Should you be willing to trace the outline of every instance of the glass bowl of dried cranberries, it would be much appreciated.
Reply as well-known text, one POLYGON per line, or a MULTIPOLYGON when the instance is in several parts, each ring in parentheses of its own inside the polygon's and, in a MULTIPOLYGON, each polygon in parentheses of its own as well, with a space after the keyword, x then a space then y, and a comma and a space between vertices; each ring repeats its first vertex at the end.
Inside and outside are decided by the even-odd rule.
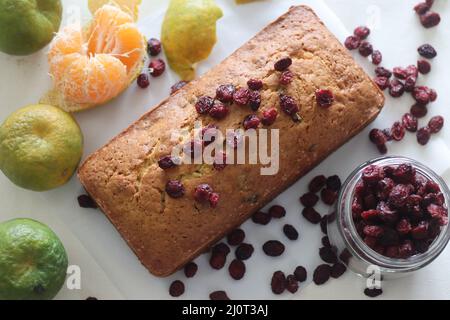
POLYGON ((328 216, 328 234, 332 245, 342 262, 359 275, 370 276, 377 270, 385 277, 397 277, 425 267, 441 253, 450 239, 450 230, 448 226, 448 206, 450 199, 450 191, 441 177, 428 167, 412 159, 390 156, 375 159, 363 164, 353 171, 342 186, 334 212, 328 216))

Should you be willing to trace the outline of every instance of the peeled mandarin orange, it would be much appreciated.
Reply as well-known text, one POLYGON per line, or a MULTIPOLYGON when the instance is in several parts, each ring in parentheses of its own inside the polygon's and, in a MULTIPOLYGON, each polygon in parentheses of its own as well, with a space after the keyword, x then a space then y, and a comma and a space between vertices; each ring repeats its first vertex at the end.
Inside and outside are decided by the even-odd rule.
POLYGON ((50 68, 50 74, 54 83, 54 88, 41 101, 57 105, 69 112, 74 112, 93 107, 108 102, 127 88, 140 71, 145 53, 145 39, 139 31, 133 21, 133 17, 116 6, 107 4, 103 6, 95 12, 93 20, 83 29, 78 25, 70 25, 64 28, 55 38, 51 45, 48 57, 50 68))
POLYGON ((92 14, 96 14, 94 13, 101 7, 106 4, 114 4, 119 7, 124 11, 132 15, 135 20, 137 20, 138 16, 139 6, 140 5, 142 1, 140 0, 88 0, 88 7, 92 14))

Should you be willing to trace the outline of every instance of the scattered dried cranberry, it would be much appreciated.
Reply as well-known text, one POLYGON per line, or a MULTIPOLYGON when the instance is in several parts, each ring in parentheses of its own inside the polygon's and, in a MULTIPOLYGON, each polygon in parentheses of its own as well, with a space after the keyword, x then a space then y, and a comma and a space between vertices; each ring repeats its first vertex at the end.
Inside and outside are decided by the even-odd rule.
POLYGON ((418 49, 418 53, 423 57, 428 59, 432 59, 437 56, 437 53, 435 49, 429 44, 423 44, 425 45, 421 45, 418 49))
POLYGON ((327 264, 321 264, 323 265, 319 265, 315 270, 313 274, 313 280, 316 285, 321 285, 327 282, 329 279, 331 275, 331 267, 327 264))
POLYGON ((274 68, 277 71, 283 71, 287 69, 292 63, 292 59, 289 57, 285 57, 279 60, 275 63, 274 68))
POLYGON ((411 132, 416 132, 418 128, 418 120, 415 116, 410 113, 407 113, 403 115, 402 119, 402 123, 405 129, 411 132))
POLYGON ((401 122, 397 121, 393 124, 393 125, 391 129, 391 135, 394 141, 400 141, 404 138, 405 134, 405 128, 401 122))
POLYGON ((424 86, 418 86, 416 87, 415 87, 412 93, 413 98, 420 104, 423 105, 427 105, 430 101, 430 90, 428 87, 424 86))
POLYGON ((354 35, 360 39, 364 40, 365 39, 370 35, 370 29, 368 27, 364 26, 360 26, 354 29, 354 35))
POLYGON ((389 70, 383 67, 377 67, 375 70, 375 74, 380 77, 385 77, 389 79, 392 75, 392 72, 389 70))
POLYGON ((166 170, 175 167, 176 165, 173 160, 171 156, 164 156, 158 160, 158 164, 161 169, 166 170))
POLYGON ((380 76, 378 76, 373 79, 373 80, 378 87, 383 91, 389 87, 390 87, 390 82, 389 78, 380 76))
POLYGON ((371 142, 377 145, 384 145, 387 141, 386 135, 380 130, 378 129, 372 129, 369 133, 369 138, 371 142))
POLYGON ((328 220, 329 216, 328 215, 324 215, 321 219, 320 224, 321 231, 323 234, 327 234, 328 230, 327 231, 328 225, 328 220))
POLYGON ((295 277, 294 275, 288 275, 286 279, 286 288, 289 292, 293 294, 297 292, 299 287, 298 281, 295 277))
POLYGON ((435 116, 431 118, 428 124, 428 129, 429 127, 430 131, 432 134, 437 133, 443 128, 444 122, 444 118, 441 116, 435 116))
POLYGON ((327 188, 323 188, 321 192, 321 198, 324 203, 331 206, 332 205, 334 204, 337 198, 337 192, 327 188))
POLYGON ((228 269, 229 271, 230 276, 235 280, 238 280, 242 279, 245 274, 246 270, 245 264, 240 260, 236 259, 234 259, 230 264, 228 269))
POLYGON ((379 65, 382 61, 382 53, 378 50, 374 50, 372 54, 372 63, 375 65, 379 65))
POLYGON ((339 256, 339 260, 343 262, 344 264, 348 265, 350 258, 352 258, 352 256, 350 252, 349 253, 348 249, 344 249, 339 256))
POLYGON ((225 256, 229 254, 231 250, 230 249, 225 243, 221 242, 213 246, 212 250, 212 253, 217 253, 225 255, 225 256))
POLYGON ((314 224, 319 224, 322 218, 320 214, 313 208, 304 208, 302 212, 303 217, 310 222, 314 224))
POLYGON ((338 192, 341 188, 342 183, 341 182, 340 178, 336 175, 331 175, 333 176, 328 177, 326 181, 327 188, 334 191, 338 192))
POLYGON ((257 224, 266 225, 269 223, 271 219, 271 215, 268 214, 261 211, 258 211, 252 215, 252 221, 257 224))
POLYGON ((251 244, 243 243, 239 245, 236 250, 235 253, 236 258, 240 260, 246 260, 250 258, 254 251, 254 247, 251 244))
POLYGON ((233 95, 233 102, 239 105, 247 105, 249 100, 250 92, 248 89, 244 88, 240 88, 236 90, 233 95))
POLYGON ((399 79, 404 80, 407 78, 408 74, 407 70, 405 68, 399 67, 394 67, 393 69, 393 73, 395 77, 399 79))
POLYGON ((273 108, 270 108, 270 109, 263 111, 261 121, 263 125, 268 126, 272 125, 275 121, 277 117, 278 113, 277 109, 273 108))
POLYGON ((429 141, 431 136, 431 132, 429 128, 427 127, 421 127, 417 132, 417 139, 418 143, 422 145, 426 145, 429 141))
POLYGON ((425 14, 430 8, 430 6, 425 2, 420 2, 422 3, 418 3, 414 8, 414 11, 419 15, 425 14))
POLYGON ((298 232, 295 228, 295 227, 289 224, 285 224, 283 228, 283 231, 286 236, 289 240, 297 240, 299 236, 298 232))
POLYGON ((281 271, 275 271, 273 275, 271 281, 271 288, 273 293, 279 295, 277 294, 281 294, 285 291, 286 287, 286 279, 285 274, 281 271))
POLYGON ((282 255, 285 250, 285 246, 279 241, 275 240, 271 240, 266 242, 265 242, 263 246, 263 250, 266 255, 274 257, 282 255))
POLYGON ((323 238, 322 236, 321 242, 324 247, 331 247, 331 244, 328 236, 324 236, 323 238))
POLYGON ((137 83, 139 87, 144 89, 148 87, 150 84, 149 78, 148 74, 144 73, 140 73, 137 79, 137 83))
POLYGON ((291 116, 292 116, 300 110, 300 109, 296 101, 290 96, 284 95, 280 95, 280 105, 282 110, 287 114, 291 116))
POLYGON ((359 52, 363 57, 367 57, 373 53, 373 48, 372 44, 371 44, 367 41, 362 41, 359 47, 359 52))
POLYGON ((347 37, 344 43, 345 47, 349 50, 354 50, 360 47, 361 42, 360 38, 359 38, 355 36, 350 36, 348 37, 347 37))
POLYGON ((220 85, 216 90, 216 99, 224 103, 231 103, 233 100, 233 96, 236 90, 235 86, 231 84, 226 84, 224 85, 220 85))
POLYGON ((428 74, 431 70, 431 64, 426 60, 418 60, 417 64, 418 70, 421 74, 428 74))
POLYGON ((390 83, 389 92, 392 97, 396 98, 402 96, 404 92, 404 84, 400 81, 396 79, 393 79, 390 83))
POLYGON ((212 106, 209 110, 208 113, 212 118, 219 119, 219 120, 224 118, 228 115, 229 111, 228 107, 223 103, 218 100, 214 100, 214 102, 212 106))
POLYGON ((230 299, 227 295, 225 291, 215 291, 211 293, 210 292, 209 298, 210 296, 210 300, 223 301, 230 300, 230 299))
POLYGON ((317 90, 315 94, 316 96, 316 100, 319 106, 327 108, 331 106, 333 104, 334 98, 333 94, 331 90, 319 89, 321 90, 317 90))
POLYGON ((302 266, 297 266, 294 272, 294 275, 296 279, 300 282, 302 282, 306 281, 307 277, 307 273, 306 269, 302 266))
POLYGON ((198 268, 197 264, 193 262, 191 262, 186 265, 185 264, 184 271, 185 275, 187 278, 191 278, 194 277, 197 272, 198 268))
POLYGON ((411 114, 417 118, 421 118, 426 116, 428 111, 427 107, 418 103, 417 103, 413 105, 410 110, 411 114))
POLYGON ((367 288, 364 290, 364 294, 369 297, 374 298, 382 294, 383 292, 381 288, 373 288, 371 289, 367 288))
POLYGON ((324 175, 321 175, 314 177, 310 182, 308 187, 310 191, 311 192, 316 193, 320 191, 325 185, 327 181, 327 179, 324 175))
POLYGON ((243 122, 243 126, 245 130, 253 129, 257 129, 261 121, 260 120, 257 115, 252 114, 246 116, 243 122))
POLYGON ((223 268, 226 262, 226 258, 228 254, 229 253, 225 251, 214 250, 214 247, 209 261, 210 265, 213 269, 219 270, 223 268))
POLYGON ((164 61, 161 59, 155 59, 151 61, 149 65, 150 70, 150 74, 154 77, 157 77, 163 74, 165 70, 166 66, 164 61))
POLYGON ((177 281, 172 282, 171 286, 170 284, 169 292, 172 297, 178 297, 182 295, 185 291, 185 288, 184 283, 179 280, 175 280, 177 281))
POLYGON ((345 273, 347 269, 345 265, 341 263, 338 262, 334 264, 331 269, 331 274, 330 272, 331 277, 336 279, 340 277, 345 273))
POLYGON ((171 86, 171 94, 175 93, 176 92, 186 85, 187 85, 188 82, 184 81, 178 81, 178 82, 171 86))
POLYGON ((281 73, 280 77, 279 81, 281 85, 285 85, 285 86, 289 84, 293 81, 294 77, 294 74, 289 70, 287 70, 281 73))
POLYGON ((425 28, 431 28, 436 26, 440 23, 441 19, 439 13, 429 11, 421 15, 420 16, 420 20, 422 24, 425 28))
POLYGON ((261 90, 263 87, 263 82, 261 80, 257 79, 249 79, 247 83, 249 89, 259 91, 257 90, 261 90))
POLYGON ((176 180, 169 180, 166 185, 165 190, 170 197, 174 198, 178 198, 182 197, 185 193, 185 189, 183 185, 180 181, 176 180))
POLYGON ((271 207, 270 207, 269 211, 269 215, 273 218, 277 218, 278 219, 283 217, 286 215, 286 211, 285 208, 279 205, 275 205, 271 207))
POLYGON ((416 85, 417 80, 417 76, 408 76, 405 80, 404 84, 404 88, 406 92, 412 92, 414 89, 416 85))
POLYGON ((332 247, 323 247, 319 249, 319 254, 321 258, 324 262, 332 264, 337 262, 337 257, 336 253, 332 247))
POLYGON ((78 203, 81 208, 90 208, 94 209, 98 208, 98 206, 95 202, 89 195, 85 194, 78 196, 77 201, 78 199, 78 203))
POLYGON ((310 208, 315 206, 319 200, 319 198, 315 193, 309 192, 307 193, 306 193, 300 197, 300 201, 304 207, 310 208))
POLYGON ((261 96, 260 92, 256 91, 251 91, 249 97, 248 104, 253 111, 257 111, 260 107, 261 103, 261 96))
POLYGON ((240 230, 239 228, 234 230, 227 235, 227 240, 228 244, 232 246, 236 246, 242 243, 245 238, 245 233, 241 228, 240 230))
POLYGON ((213 106, 214 104, 214 99, 208 96, 201 96, 197 101, 195 105, 196 111, 200 114, 204 114, 208 113, 213 106))
POLYGON ((147 50, 149 55, 153 56, 157 56, 161 51, 161 43, 158 39, 154 38, 150 38, 147 43, 147 50))

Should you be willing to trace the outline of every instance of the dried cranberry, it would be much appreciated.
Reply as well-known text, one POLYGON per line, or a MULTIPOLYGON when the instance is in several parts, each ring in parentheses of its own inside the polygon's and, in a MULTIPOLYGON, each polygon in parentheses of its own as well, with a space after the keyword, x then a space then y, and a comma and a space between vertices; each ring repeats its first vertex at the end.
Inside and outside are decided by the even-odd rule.
POLYGON ((194 197, 196 201, 200 202, 204 202, 208 201, 213 190, 210 185, 206 184, 201 184, 197 186, 194 191, 194 197))
POLYGON ((364 168, 362 173, 362 177, 361 177, 364 182, 371 183, 376 183, 384 178, 384 172, 382 168, 378 166, 374 165, 370 165, 365 168, 364 168))
POLYGON ((425 3, 431 8, 433 6, 434 2, 434 0, 425 0, 425 3))
POLYGON ((217 207, 220 197, 221 196, 217 193, 213 192, 214 193, 211 193, 209 198, 208 200, 211 207, 213 208, 217 207))
POLYGON ((382 294, 383 292, 381 288, 373 288, 371 289, 367 288, 364 290, 364 294, 369 297, 374 298, 382 294))
POLYGON ((434 89, 428 88, 428 93, 430 98, 430 102, 434 102, 437 98, 437 93, 434 89))
POLYGON ((241 228, 240 230, 239 228, 234 230, 227 235, 227 240, 228 244, 232 246, 236 246, 242 243, 245 238, 245 233, 241 228))
POLYGON ((368 27, 364 26, 360 26, 354 29, 354 35, 360 39, 364 40, 365 39, 369 36, 370 32, 370 29, 368 27))
POLYGON ((288 275, 286 279, 286 288, 289 292, 293 294, 297 292, 299 287, 298 281, 295 277, 294 275, 288 275))
POLYGON ((175 280, 177 281, 172 282, 171 286, 170 284, 169 292, 172 297, 178 297, 182 295, 185 291, 185 288, 184 283, 179 280, 175 280))
POLYGON ((429 11, 421 15, 420 16, 420 20, 422 24, 425 28, 431 28, 436 26, 440 23, 441 19, 439 13, 429 11))
POLYGON ((437 56, 437 53, 435 49, 429 44, 423 44, 425 45, 421 45, 418 49, 418 53, 423 57, 428 59, 432 59, 437 56))
POLYGON ((213 252, 211 256, 209 261, 210 265, 213 269, 219 270, 223 268, 226 262, 226 254, 221 253, 217 252, 213 252))
POLYGON ((418 225, 412 228, 410 232, 413 239, 420 240, 427 238, 428 236, 428 229, 429 225, 427 221, 421 221, 418 225))
POLYGON ((324 262, 332 264, 337 262, 337 257, 336 253, 333 249, 332 247, 323 247, 319 249, 319 254, 321 258, 324 262))
POLYGON ((293 80, 295 76, 294 75, 290 70, 287 70, 281 73, 280 77, 279 81, 281 85, 285 85, 285 86, 291 83, 293 80))
POLYGON ((161 43, 158 39, 154 38, 150 38, 147 43, 147 50, 149 55, 154 56, 158 55, 161 51, 161 43))
POLYGON ((154 77, 157 77, 163 74, 165 70, 166 66, 164 61, 161 59, 155 59, 151 61, 149 65, 150 70, 150 74, 154 77))
POLYGON ((405 259, 411 257, 414 253, 414 247, 412 241, 408 240, 405 240, 402 244, 398 246, 398 257, 401 258, 405 259))
POLYGON ((249 79, 247 83, 248 88, 252 90, 261 90, 263 87, 263 82, 261 80, 257 79, 249 79))
POLYGON ((419 104, 424 105, 428 104, 430 101, 430 92, 428 87, 424 86, 418 86, 416 87, 415 87, 412 93, 413 97, 419 104))
POLYGON ((410 113, 407 113, 403 115, 402 119, 402 123, 405 129, 411 132, 416 132, 418 128, 418 119, 410 113))
POLYGON ((373 79, 373 80, 375 83, 379 88, 379 89, 383 91, 389 87, 390 87, 390 80, 386 77, 378 76, 373 79))
POLYGON ((414 89, 416 85, 417 80, 417 76, 408 76, 405 81, 404 84, 404 88, 406 92, 412 92, 414 89))
POLYGON ((285 224, 283 228, 283 231, 286 236, 289 240, 297 240, 299 236, 298 232, 295 228, 295 227, 289 224, 285 224))
POLYGON ((292 116, 300 110, 298 105, 296 101, 290 96, 284 95, 280 95, 280 105, 282 110, 287 114, 292 116))
POLYGON ((173 160, 171 156, 164 156, 158 160, 158 164, 161 169, 166 170, 175 167, 176 165, 173 160))
POLYGON ((416 169, 410 164, 405 163, 397 166, 393 172, 392 171, 392 176, 394 180, 398 183, 406 184, 410 183, 414 183, 416 176, 416 169))
POLYGON ((197 264, 193 262, 189 262, 191 263, 186 264, 184 268, 185 277, 190 278, 194 277, 197 272, 198 268, 197 264))
POLYGON ((229 111, 228 107, 224 104, 221 102, 217 100, 214 100, 214 102, 211 108, 209 109, 208 114, 213 118, 218 119, 222 119, 226 117, 228 115, 229 111))
POLYGON ((321 216, 314 208, 304 208, 302 212, 302 216, 303 215, 305 219, 314 224, 316 224, 320 223, 322 217, 321 216))
POLYGON ((359 38, 355 36, 350 36, 348 37, 347 37, 344 43, 345 47, 349 50, 354 50, 360 47, 361 42, 360 38, 359 38))
POLYGON ((384 229, 382 227, 374 225, 368 225, 364 227, 363 231, 365 235, 376 238, 380 238, 383 234, 384 233, 384 229))
POLYGON ((392 138, 396 141, 400 141, 404 138, 405 134, 405 128, 402 124, 402 123, 398 121, 394 123, 391 129, 391 134, 392 138))
POLYGON ((349 262, 352 257, 351 253, 347 250, 349 249, 344 249, 339 256, 339 260, 343 262, 344 264, 348 265, 349 262))
POLYGON ((392 75, 392 72, 389 70, 383 67, 377 67, 375 70, 375 74, 380 77, 385 77, 389 79, 392 75))
POLYGON ((377 145, 382 145, 386 143, 387 141, 386 135, 380 130, 378 129, 372 129, 369 133, 369 137, 370 141, 377 145))
POLYGON ((231 103, 233 100, 233 96, 236 90, 235 86, 231 84, 226 84, 224 85, 220 85, 216 90, 216 99, 224 103, 231 103))
POLYGON ((273 108, 271 108, 262 112, 262 116, 261 121, 263 125, 268 126, 272 125, 275 121, 277 117, 278 113, 277 109, 273 108))
POLYGON ((137 83, 139 87, 144 89, 148 87, 150 84, 149 78, 148 74, 144 73, 141 74, 140 73, 137 79, 137 83))
POLYGON ((426 145, 429 141, 431 136, 431 132, 429 128, 427 127, 421 127, 417 132, 417 139, 418 143, 422 145, 426 145))
POLYGON ((395 98, 398 97, 402 96, 404 92, 404 84, 400 81, 396 79, 393 79, 390 83, 389 92, 391 96, 395 98))
POLYGON ((421 15, 427 12, 430 8, 430 6, 425 2, 420 2, 422 3, 419 3, 414 7, 414 11, 419 15, 421 15))
POLYGON ((243 125, 244 129, 246 130, 253 129, 257 129, 260 123, 260 119, 256 115, 252 114, 253 115, 248 115, 244 118, 243 125))
POLYGON ((341 182, 340 178, 336 175, 331 175, 333 176, 328 177, 326 181, 327 188, 334 191, 338 192, 341 188, 342 183, 341 182))
POLYGON ((199 98, 195 105, 195 107, 198 113, 200 114, 204 114, 208 113, 214 104, 214 99, 208 96, 203 96, 199 98))
POLYGON ((285 208, 279 205, 275 205, 271 207, 270 207, 269 211, 269 215, 273 218, 277 218, 278 219, 283 217, 286 215, 286 211, 285 208))
POLYGON ((284 292, 286 288, 286 279, 285 274, 281 271, 275 271, 273 275, 271 281, 271 288, 273 293, 276 294, 280 294, 284 292))
POLYGON ((261 96, 260 92, 256 91, 251 91, 249 97, 248 103, 250 107, 253 111, 257 111, 260 107, 261 103, 261 96))
POLYGON ((285 246, 279 241, 275 240, 272 240, 265 242, 263 246, 263 250, 266 255, 275 257, 278 256, 282 255, 285 250, 285 246))
POLYGON ((323 234, 327 234, 328 230, 327 231, 328 221, 328 215, 324 215, 326 216, 323 216, 320 222, 320 227, 323 234))
POLYGON ((321 198, 324 203, 331 206, 332 205, 334 204, 337 198, 337 192, 327 188, 323 188, 321 192, 321 198))
POLYGON ((233 102, 239 105, 247 105, 249 100, 250 92, 248 89, 242 88, 240 88, 236 90, 233 95, 233 102))
POLYGON ((238 280, 242 279, 245 274, 246 270, 245 264, 240 260, 236 259, 234 259, 230 264, 228 269, 229 271, 230 276, 235 280, 238 280))
POLYGON ((424 105, 417 103, 413 105, 410 110, 411 114, 417 118, 421 118, 426 116, 428 111, 427 107, 424 105))
POLYGON ((411 189, 407 186, 402 184, 399 184, 395 186, 394 187, 389 195, 389 199, 388 200, 389 204, 396 208, 402 208, 406 203, 408 197, 411 193, 411 189))
POLYGON ((401 67, 394 67, 393 69, 393 73, 396 78, 403 80, 407 78, 408 74, 406 69, 401 67))
POLYGON ((296 279, 300 282, 302 282, 306 281, 307 277, 307 273, 306 269, 302 266, 297 266, 294 272, 294 275, 296 279))
POLYGON ((223 301, 230 300, 230 299, 227 295, 225 291, 215 291, 210 294, 210 296, 209 294, 210 300, 223 301))
POLYGON ((292 63, 292 59, 289 57, 285 57, 279 60, 275 63, 274 68, 277 71, 283 71, 287 69, 292 63))
POLYGON ((267 225, 270 221, 271 220, 271 216, 268 214, 261 211, 258 211, 252 215, 252 221, 255 223, 263 225, 267 225))
POLYGON ((405 218, 403 218, 397 223, 396 228, 397 232, 402 235, 404 236, 408 234, 411 230, 412 229, 411 226, 410 221, 405 218))
POLYGON ((170 197, 174 198, 178 198, 182 197, 185 193, 185 190, 183 185, 180 181, 176 180, 169 180, 166 185, 165 190, 170 197))
POLYGON ((379 65, 382 61, 382 53, 378 50, 374 50, 372 54, 372 63, 375 65, 379 65))
POLYGON ((363 57, 367 57, 373 53, 373 48, 372 44, 371 44, 367 41, 362 41, 359 47, 359 52, 363 57))
POLYGON ((319 200, 319 198, 315 193, 309 192, 307 193, 306 193, 300 197, 300 201, 304 207, 314 207, 317 203, 319 200))
POLYGON ((428 128, 429 128, 431 133, 433 134, 437 133, 443 128, 444 122, 444 118, 441 116, 435 116, 431 118, 428 124, 428 128))
POLYGON ((237 259, 241 260, 245 260, 249 259, 252 255, 254 251, 254 247, 251 244, 243 243, 236 248, 235 255, 237 259))
POLYGON ((428 74, 431 70, 431 64, 426 60, 418 60, 417 64, 418 70, 421 74, 428 74))
POLYGON ((318 175, 311 180, 308 187, 311 192, 316 193, 318 192, 325 186, 327 179, 324 175, 318 175))
POLYGON ((442 217, 447 216, 447 209, 446 209, 442 206, 438 205, 431 203, 433 204, 428 205, 427 207, 427 211, 430 215, 432 219, 438 219, 442 217))
POLYGON ((314 271, 313 276, 313 280, 316 285, 321 285, 327 282, 329 279, 331 275, 331 267, 327 264, 321 264, 323 265, 319 265, 314 271))
POLYGON ((322 236, 321 242, 324 247, 331 247, 331 244, 328 236, 324 236, 323 238, 322 236))
POLYGON ((332 266, 330 276, 331 274, 331 277, 336 279, 340 277, 345 273, 347 269, 345 265, 341 263, 337 262, 339 263, 336 263, 332 266))
POLYGON ((96 203, 89 195, 84 194, 79 196, 78 195, 77 201, 78 199, 78 203, 81 208, 90 208, 94 209, 98 208, 98 205, 96 203))
POLYGON ((316 100, 319 106, 326 108, 330 107, 333 104, 334 98, 333 94, 331 90, 319 89, 321 90, 317 90, 315 94, 316 96, 316 100))
POLYGON ((361 214, 361 218, 366 221, 376 221, 378 218, 380 214, 379 210, 371 209, 369 210, 363 211, 361 214))
POLYGON ((176 92, 182 88, 189 83, 185 81, 179 81, 177 82, 173 85, 171 87, 171 94, 175 93, 176 92))

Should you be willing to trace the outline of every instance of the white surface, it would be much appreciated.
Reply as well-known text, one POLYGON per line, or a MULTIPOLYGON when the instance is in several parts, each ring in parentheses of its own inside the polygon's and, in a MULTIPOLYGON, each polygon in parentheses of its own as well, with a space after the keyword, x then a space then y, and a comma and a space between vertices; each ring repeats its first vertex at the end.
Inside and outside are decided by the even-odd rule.
MULTIPOLYGON (((82 299, 92 295, 102 299, 131 298, 169 298, 167 288, 173 279, 183 279, 187 289, 184 298, 203 299, 213 290, 225 289, 233 299, 274 298, 269 285, 272 272, 279 269, 289 273, 299 264, 308 268, 310 282, 313 268, 321 262, 317 254, 322 236, 318 226, 312 226, 301 217, 298 198, 306 189, 307 182, 317 173, 338 174, 343 178, 358 164, 379 154, 366 138, 369 128, 344 146, 274 201, 287 207, 289 213, 286 218, 263 227, 247 222, 243 227, 247 235, 247 241, 255 246, 254 256, 246 264, 248 270, 244 279, 238 282, 231 280, 226 270, 212 271, 207 262, 207 256, 201 256, 195 261, 200 265, 196 278, 185 280, 182 271, 166 279, 152 277, 141 265, 114 228, 100 212, 78 208, 76 198, 83 190, 75 177, 61 189, 43 193, 34 193, 16 187, 0 174, 0 200, 2 204, 0 221, 15 217, 31 217, 48 224, 59 234, 69 252, 70 264, 82 266, 82 290, 62 290, 57 298, 82 299), (283 223, 292 223, 301 232, 300 241, 289 243, 284 257, 273 259, 265 256, 259 247, 267 240, 279 239, 288 244, 281 231, 283 223)), ((445 90, 450 50, 448 43, 450 18, 448 2, 439 0, 436 8, 443 15, 443 21, 438 28, 424 30, 411 10, 416 1, 374 1, 375 6, 356 0, 326 0, 327 4, 341 17, 350 31, 356 25, 376 22, 376 27, 369 40, 385 55, 384 65, 390 67, 415 63, 417 58, 416 47, 424 42, 431 42, 437 49, 440 55, 433 61, 434 71, 422 80, 439 91, 439 99, 430 109, 430 114, 440 113, 448 117, 449 93, 445 90)), ((291 5, 303 3, 312 5, 329 28, 342 40, 348 33, 334 15, 319 1, 268 0, 243 6, 234 6, 231 0, 217 0, 225 14, 218 24, 219 41, 209 59, 200 65, 199 71, 203 72, 219 62, 291 5)), ((149 89, 143 91, 133 84, 123 95, 108 105, 76 115, 86 139, 85 156, 101 146, 151 107, 167 96, 171 85, 178 80, 173 73, 167 72, 161 78, 153 80, 149 89)), ((44 50, 34 55, 24 58, 9 57, 0 53, 0 96, 2 100, 0 120, 5 119, 9 113, 26 104, 35 103, 50 85, 44 50)), ((410 277, 384 284, 384 298, 450 298, 450 285, 447 274, 450 267, 450 253, 448 248, 430 267, 410 277)), ((405 141, 389 146, 390 153, 410 156, 427 164, 450 181, 448 138, 449 130, 445 127, 442 133, 434 137, 426 148, 417 146, 413 135, 407 135, 405 141)), ((304 285, 295 298, 364 299, 362 292, 365 282, 348 272, 340 280, 333 280, 323 286, 304 285)), ((139 24, 147 37, 158 36, 166 1, 144 0, 139 24)), ((408 110, 413 100, 405 97, 400 100, 387 99, 386 107, 372 127, 386 127, 408 110)), ((82 20, 89 18, 84 1, 64 1, 66 15, 77 11, 81 2, 82 20)), ((371 74, 374 67, 369 62, 358 59, 371 74)), ((294 296, 286 293, 279 297, 289 299, 294 296)))

